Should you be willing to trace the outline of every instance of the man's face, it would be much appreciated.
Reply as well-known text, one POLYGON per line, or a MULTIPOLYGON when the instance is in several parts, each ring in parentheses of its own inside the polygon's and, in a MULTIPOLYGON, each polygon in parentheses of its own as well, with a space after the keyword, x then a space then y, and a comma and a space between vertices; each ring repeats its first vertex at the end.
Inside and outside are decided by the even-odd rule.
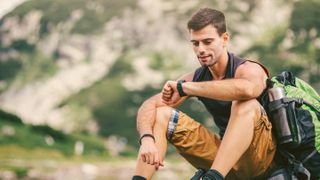
POLYGON ((203 28, 199 30, 195 31, 191 29, 190 32, 191 37, 191 41, 193 45, 194 52, 195 52, 201 65, 211 66, 215 64, 220 57, 225 47, 228 40, 228 35, 229 34, 225 33, 220 36, 217 32, 216 28, 212 25, 208 25, 203 28))

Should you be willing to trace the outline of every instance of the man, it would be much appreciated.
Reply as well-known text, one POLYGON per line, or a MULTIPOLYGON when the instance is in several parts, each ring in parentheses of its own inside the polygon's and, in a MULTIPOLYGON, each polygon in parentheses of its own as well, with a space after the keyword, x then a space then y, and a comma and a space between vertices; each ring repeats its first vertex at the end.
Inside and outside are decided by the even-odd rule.
POLYGON ((168 141, 173 144, 181 155, 196 168, 207 170, 204 179, 220 179, 233 177, 244 179, 255 177, 262 177, 270 167, 275 153, 275 145, 271 130, 271 125, 262 107, 256 99, 262 93, 266 86, 267 73, 265 69, 257 63, 240 59, 227 51, 229 36, 226 30, 225 18, 222 12, 208 8, 198 10, 187 23, 194 51, 201 65, 198 69, 181 77, 178 81, 168 81, 164 86, 162 92, 146 100, 139 109, 137 117, 137 128, 140 135, 140 149, 134 179, 150 179, 155 172, 163 163, 168 141), (175 108, 190 96, 196 96, 201 101, 212 115, 217 125, 220 129, 220 138, 208 130, 199 123, 175 108))

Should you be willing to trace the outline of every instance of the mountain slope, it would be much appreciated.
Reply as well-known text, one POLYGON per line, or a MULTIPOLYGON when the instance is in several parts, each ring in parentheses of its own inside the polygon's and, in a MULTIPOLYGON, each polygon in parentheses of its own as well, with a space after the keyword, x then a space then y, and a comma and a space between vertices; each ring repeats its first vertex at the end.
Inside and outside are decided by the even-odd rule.
MULTIPOLYGON (((20 116, 26 123, 45 124, 65 132, 81 132, 98 133, 104 136, 118 135, 126 137, 132 145, 136 145, 135 118, 137 110, 143 100, 160 90, 163 83, 168 79, 175 79, 199 66, 189 43, 186 22, 195 10, 206 5, 223 10, 227 17, 228 29, 231 37, 229 49, 240 55, 266 64, 272 76, 287 68, 319 87, 319 61, 318 57, 319 47, 315 46, 318 42, 319 21, 311 16, 317 14, 319 5, 315 0, 311 2, 286 0, 279 1, 257 0, 236 1, 182 0, 171 1, 167 0, 120 0, 116 1, 108 0, 29 0, 0 19, 0 108, 20 116), (299 17, 309 17, 304 21, 299 21, 299 17), (314 12, 309 14, 303 12, 314 12)), ((212 121, 201 105, 194 100, 183 108, 193 117, 212 126, 212 121)))

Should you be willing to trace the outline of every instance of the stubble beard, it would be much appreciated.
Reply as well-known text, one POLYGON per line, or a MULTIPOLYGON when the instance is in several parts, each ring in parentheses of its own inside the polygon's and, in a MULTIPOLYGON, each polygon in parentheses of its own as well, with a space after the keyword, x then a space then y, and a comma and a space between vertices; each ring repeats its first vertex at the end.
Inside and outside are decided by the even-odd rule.
POLYGON ((213 57, 211 54, 209 61, 208 59, 208 63, 202 64, 202 66, 209 67, 211 67, 215 65, 217 61, 216 58, 217 57, 213 57))

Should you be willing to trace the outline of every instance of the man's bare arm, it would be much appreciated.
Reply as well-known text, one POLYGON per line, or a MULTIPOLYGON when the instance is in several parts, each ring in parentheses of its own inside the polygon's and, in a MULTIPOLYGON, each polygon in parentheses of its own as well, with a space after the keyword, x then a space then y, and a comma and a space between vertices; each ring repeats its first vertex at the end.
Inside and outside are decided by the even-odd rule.
MULTIPOLYGON (((140 135, 140 136, 144 134, 153 134, 153 126, 155 121, 156 111, 157 107, 168 106, 162 102, 162 93, 159 93, 146 100, 141 106, 139 109, 137 116, 137 130, 140 135)), ((170 107, 175 107, 179 104, 183 102, 186 98, 184 98, 180 101, 170 107)))
MULTIPOLYGON (((150 98, 143 103, 140 108, 137 115, 137 129, 140 137, 145 134, 153 134, 153 127, 155 123, 156 115, 156 109, 163 106, 167 106, 169 105, 164 103, 165 99, 173 95, 171 88, 168 85, 168 83, 166 83, 163 88, 162 92, 150 98)), ((143 138, 141 141, 140 151, 139 152, 143 162, 154 165, 157 170, 160 166, 163 166, 162 158, 159 153, 159 151, 153 139, 146 135, 147 138, 143 138)), ((188 97, 178 98, 178 100, 174 103, 170 104, 171 107, 175 107, 182 103, 188 97)), ((189 80, 193 78, 193 73, 187 75, 182 77, 182 79, 189 80)))
POLYGON ((245 100, 254 98, 258 97, 266 86, 265 83, 267 76, 261 66, 255 63, 247 62, 239 66, 236 72, 234 79, 218 80, 209 81, 203 82, 191 82, 183 83, 183 89, 185 93, 191 96, 198 96, 205 97, 213 99, 229 101, 238 100, 245 100))
MULTIPOLYGON (((137 130, 140 136, 144 134, 153 134, 153 131, 152 131, 155 120, 156 110, 158 107, 167 106, 169 104, 165 104, 163 99, 164 99, 163 95, 166 91, 165 87, 166 88, 170 88, 166 86, 167 84, 163 86, 163 88, 162 92, 155 95, 148 99, 143 103, 139 109, 137 116, 137 130)), ((179 99, 176 103, 172 104, 169 105, 171 107, 176 107, 183 103, 188 97, 188 96, 180 98, 179 99)), ((183 76, 178 80, 183 79, 187 81, 192 81, 193 76, 195 72, 193 72, 183 76)))

